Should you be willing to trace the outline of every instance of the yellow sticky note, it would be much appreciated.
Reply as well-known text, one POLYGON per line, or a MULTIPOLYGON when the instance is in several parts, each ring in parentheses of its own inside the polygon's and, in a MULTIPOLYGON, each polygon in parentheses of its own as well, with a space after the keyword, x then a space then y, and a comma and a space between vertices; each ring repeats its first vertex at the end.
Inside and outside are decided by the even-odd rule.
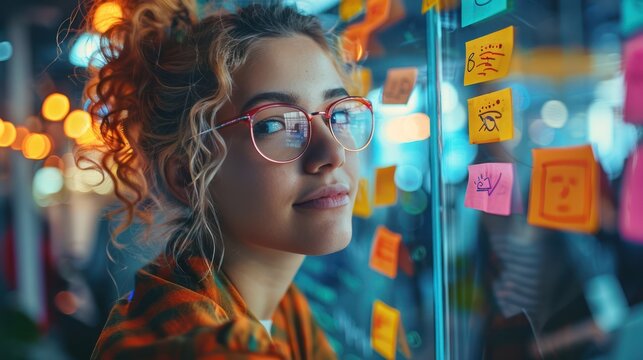
POLYGON ((427 12, 439 2, 439 0, 422 0, 422 14, 424 14, 427 12))
POLYGON ((339 6, 339 16, 342 21, 347 21, 357 16, 364 11, 364 0, 342 0, 339 6))
POLYGON ((593 233, 597 231, 599 223, 599 169, 590 145, 576 147, 533 149, 533 165, 530 195, 528 219, 529 224, 551 228, 589 233, 593 233))
POLYGON ((464 85, 469 85, 502 78, 508 74, 512 58, 514 39, 514 27, 510 26, 503 29, 467 42, 466 43, 466 55, 464 73, 464 85))
POLYGON ((358 185, 358 190, 356 196, 355 204, 353 210, 353 215, 364 218, 369 218, 372 214, 372 208, 369 196, 368 179, 360 179, 358 185))
POLYGON ((397 343, 396 345, 400 320, 400 311, 379 300, 374 301, 371 324, 371 345, 374 350, 386 359, 395 359, 397 343))
POLYGON ((356 96, 367 96, 372 86, 372 71, 368 68, 360 66, 354 69, 351 73, 351 80, 352 82, 349 87, 349 94, 356 96))
POLYGON ((402 235, 391 231, 384 226, 378 226, 375 233, 370 254, 369 265, 372 269, 390 278, 395 278, 397 274, 399 259, 400 246, 402 239, 402 235))
POLYGON ((374 206, 383 206, 392 205, 397 202, 397 190, 394 181, 394 177, 396 166, 389 166, 391 167, 380 168, 376 170, 375 187, 375 193, 374 206))
POLYGON ((508 88, 469 99, 468 100, 468 111, 470 143, 474 144, 478 144, 503 141, 512 139, 514 131, 511 88, 508 88))
POLYGON ((418 74, 418 69, 413 67, 408 67, 404 68, 396 68, 388 70, 382 94, 382 104, 406 104, 408 101, 415 86, 418 74))

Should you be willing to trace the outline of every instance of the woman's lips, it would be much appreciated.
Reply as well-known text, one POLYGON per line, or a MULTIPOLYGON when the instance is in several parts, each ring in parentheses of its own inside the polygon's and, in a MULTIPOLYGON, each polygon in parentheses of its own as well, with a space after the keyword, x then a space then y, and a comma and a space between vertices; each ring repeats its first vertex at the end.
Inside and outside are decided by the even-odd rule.
POLYGON ((340 193, 332 195, 318 198, 308 201, 296 204, 295 203, 295 207, 311 209, 331 209, 341 207, 346 205, 350 203, 350 198, 348 193, 340 193))

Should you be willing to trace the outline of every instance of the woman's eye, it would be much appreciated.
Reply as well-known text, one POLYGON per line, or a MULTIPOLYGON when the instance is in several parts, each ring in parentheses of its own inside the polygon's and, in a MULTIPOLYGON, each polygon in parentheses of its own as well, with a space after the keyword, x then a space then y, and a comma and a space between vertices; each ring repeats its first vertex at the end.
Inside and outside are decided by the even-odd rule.
POLYGON ((341 111, 337 111, 333 112, 331 119, 331 122, 334 124, 342 125, 350 123, 349 119, 349 115, 347 111, 345 110, 339 110, 341 111))
POLYGON ((262 120, 253 126, 253 132, 257 135, 269 135, 280 131, 285 129, 284 122, 280 119, 265 119, 267 120, 262 120))

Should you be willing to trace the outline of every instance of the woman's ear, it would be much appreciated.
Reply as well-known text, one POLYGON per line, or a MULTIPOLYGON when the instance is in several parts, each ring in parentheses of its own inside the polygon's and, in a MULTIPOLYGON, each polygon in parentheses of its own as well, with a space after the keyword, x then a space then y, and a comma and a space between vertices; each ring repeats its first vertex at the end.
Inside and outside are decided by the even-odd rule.
POLYGON ((189 206, 189 176, 187 168, 182 163, 178 157, 172 156, 165 167, 165 177, 167 180, 167 184, 172 195, 182 203, 189 206))

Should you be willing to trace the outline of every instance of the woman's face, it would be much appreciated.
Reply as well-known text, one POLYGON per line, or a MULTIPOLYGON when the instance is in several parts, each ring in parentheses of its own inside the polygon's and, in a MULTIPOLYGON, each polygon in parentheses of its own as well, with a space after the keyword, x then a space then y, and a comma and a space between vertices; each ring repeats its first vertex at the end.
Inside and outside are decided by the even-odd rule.
MULTIPOLYGON (((283 164, 272 163, 261 156, 254 147, 247 124, 243 122, 220 130, 228 149, 228 155, 211 186, 226 241, 241 241, 245 245, 310 255, 326 254, 341 250, 349 243, 352 233, 351 219, 358 178, 358 159, 356 153, 347 151, 334 139, 325 121, 319 116, 314 116, 311 126, 311 142, 305 153, 294 162, 283 164), (333 185, 335 190, 345 188, 333 197, 304 203, 316 192, 333 185)), ((236 117, 252 108, 273 102, 289 102, 297 105, 309 112, 324 111, 331 102, 347 95, 340 77, 329 56, 311 39, 305 36, 262 39, 252 49, 247 63, 234 74, 234 89, 231 100, 218 114, 217 122, 221 123, 236 117)))

